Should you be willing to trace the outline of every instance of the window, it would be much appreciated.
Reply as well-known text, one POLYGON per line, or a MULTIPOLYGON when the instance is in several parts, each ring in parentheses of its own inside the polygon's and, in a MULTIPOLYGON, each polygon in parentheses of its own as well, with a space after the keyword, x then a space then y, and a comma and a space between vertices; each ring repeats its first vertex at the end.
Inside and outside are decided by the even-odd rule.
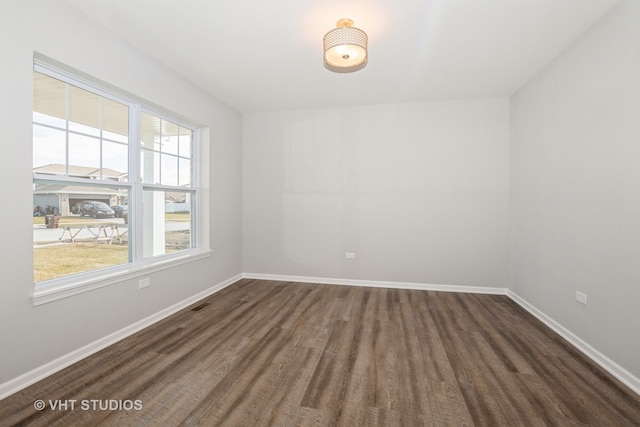
POLYGON ((196 252, 196 207, 198 196, 196 181, 197 131, 194 127, 135 100, 114 92, 36 59, 33 76, 33 203, 34 280, 37 291, 99 280, 165 260, 170 261, 196 252))
POLYGON ((143 190, 143 205, 147 207, 144 224, 144 256, 149 257, 184 249, 194 247, 193 235, 191 231, 192 217, 191 213, 195 194, 191 184, 193 172, 192 162, 193 140, 193 130, 181 126, 173 122, 143 111, 141 115, 140 162, 140 178, 143 190))

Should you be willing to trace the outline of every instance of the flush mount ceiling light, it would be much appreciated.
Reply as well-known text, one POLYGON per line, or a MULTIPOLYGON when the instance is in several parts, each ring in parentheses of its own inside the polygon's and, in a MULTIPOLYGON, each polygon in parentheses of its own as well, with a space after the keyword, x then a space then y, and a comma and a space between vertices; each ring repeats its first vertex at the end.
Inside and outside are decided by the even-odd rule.
POLYGON ((357 71, 365 67, 368 59, 367 48, 368 37, 364 31, 354 27, 352 19, 344 18, 337 22, 336 28, 326 33, 323 40, 324 48, 324 64, 327 69, 334 72, 345 73, 357 71))

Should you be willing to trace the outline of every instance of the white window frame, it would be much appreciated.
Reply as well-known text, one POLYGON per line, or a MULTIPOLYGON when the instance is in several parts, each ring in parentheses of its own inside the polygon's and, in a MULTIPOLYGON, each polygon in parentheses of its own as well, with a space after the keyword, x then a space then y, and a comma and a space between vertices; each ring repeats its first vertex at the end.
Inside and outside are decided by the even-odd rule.
POLYGON ((133 279, 182 264, 209 257, 212 251, 208 248, 208 239, 202 233, 209 228, 203 224, 203 217, 208 217, 205 213, 200 183, 201 167, 201 134, 199 126, 181 119, 179 115, 171 113, 129 94, 124 94, 103 84, 45 60, 35 57, 33 70, 125 105, 129 106, 128 180, 124 182, 89 180, 61 175, 56 176, 33 173, 33 182, 72 183, 91 186, 115 186, 129 189, 129 259, 128 263, 66 276, 34 283, 32 299, 34 305, 39 305, 102 287, 133 279), (166 120, 193 131, 192 164, 192 180, 189 188, 143 183, 140 177, 140 118, 143 111, 166 120), (143 192, 146 188, 167 191, 192 192, 191 218, 191 230, 192 248, 146 258, 143 255, 143 221, 142 214, 143 192))

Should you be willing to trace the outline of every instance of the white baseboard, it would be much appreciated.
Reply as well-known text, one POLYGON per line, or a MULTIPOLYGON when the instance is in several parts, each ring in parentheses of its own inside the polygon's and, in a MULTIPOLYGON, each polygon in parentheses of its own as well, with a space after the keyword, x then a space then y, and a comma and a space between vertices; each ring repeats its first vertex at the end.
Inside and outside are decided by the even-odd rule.
POLYGON ((243 274, 239 274, 152 315, 69 353, 0 385, 0 400, 5 398, 97 352, 131 335, 208 296, 217 292, 241 279, 243 274))
POLYGON ((250 273, 241 273, 150 316, 61 357, 0 385, 0 400, 5 398, 123 339, 212 294, 217 292, 243 278, 278 281, 387 288, 489 294, 506 295, 569 342, 584 354, 640 396, 640 379, 636 377, 554 320, 513 292, 505 288, 431 284, 404 282, 373 281, 319 277, 281 275, 250 273))
POLYGON ((525 300, 510 290, 507 290, 507 296, 541 321, 559 335, 569 342, 581 352, 624 384, 637 394, 640 395, 640 379, 594 348, 586 342, 566 328, 525 300))
POLYGON ((452 285, 430 284, 407 282, 396 282, 382 281, 362 280, 303 276, 281 275, 253 273, 243 273, 243 278, 250 279, 277 281, 339 285, 356 286, 399 289, 426 290, 450 292, 473 293, 487 294, 506 295, 507 288, 452 285))

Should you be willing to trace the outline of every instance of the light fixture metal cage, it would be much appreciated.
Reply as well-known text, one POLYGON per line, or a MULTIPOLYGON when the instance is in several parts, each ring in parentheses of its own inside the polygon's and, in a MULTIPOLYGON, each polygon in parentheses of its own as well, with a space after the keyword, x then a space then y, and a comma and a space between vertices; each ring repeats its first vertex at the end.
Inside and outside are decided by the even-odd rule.
POLYGON ((323 40, 324 50, 324 63, 326 68, 335 72, 352 72, 361 69, 367 64, 368 58, 367 46, 368 42, 368 35, 362 30, 353 26, 353 20, 345 18, 338 21, 336 28, 326 33, 323 40))

